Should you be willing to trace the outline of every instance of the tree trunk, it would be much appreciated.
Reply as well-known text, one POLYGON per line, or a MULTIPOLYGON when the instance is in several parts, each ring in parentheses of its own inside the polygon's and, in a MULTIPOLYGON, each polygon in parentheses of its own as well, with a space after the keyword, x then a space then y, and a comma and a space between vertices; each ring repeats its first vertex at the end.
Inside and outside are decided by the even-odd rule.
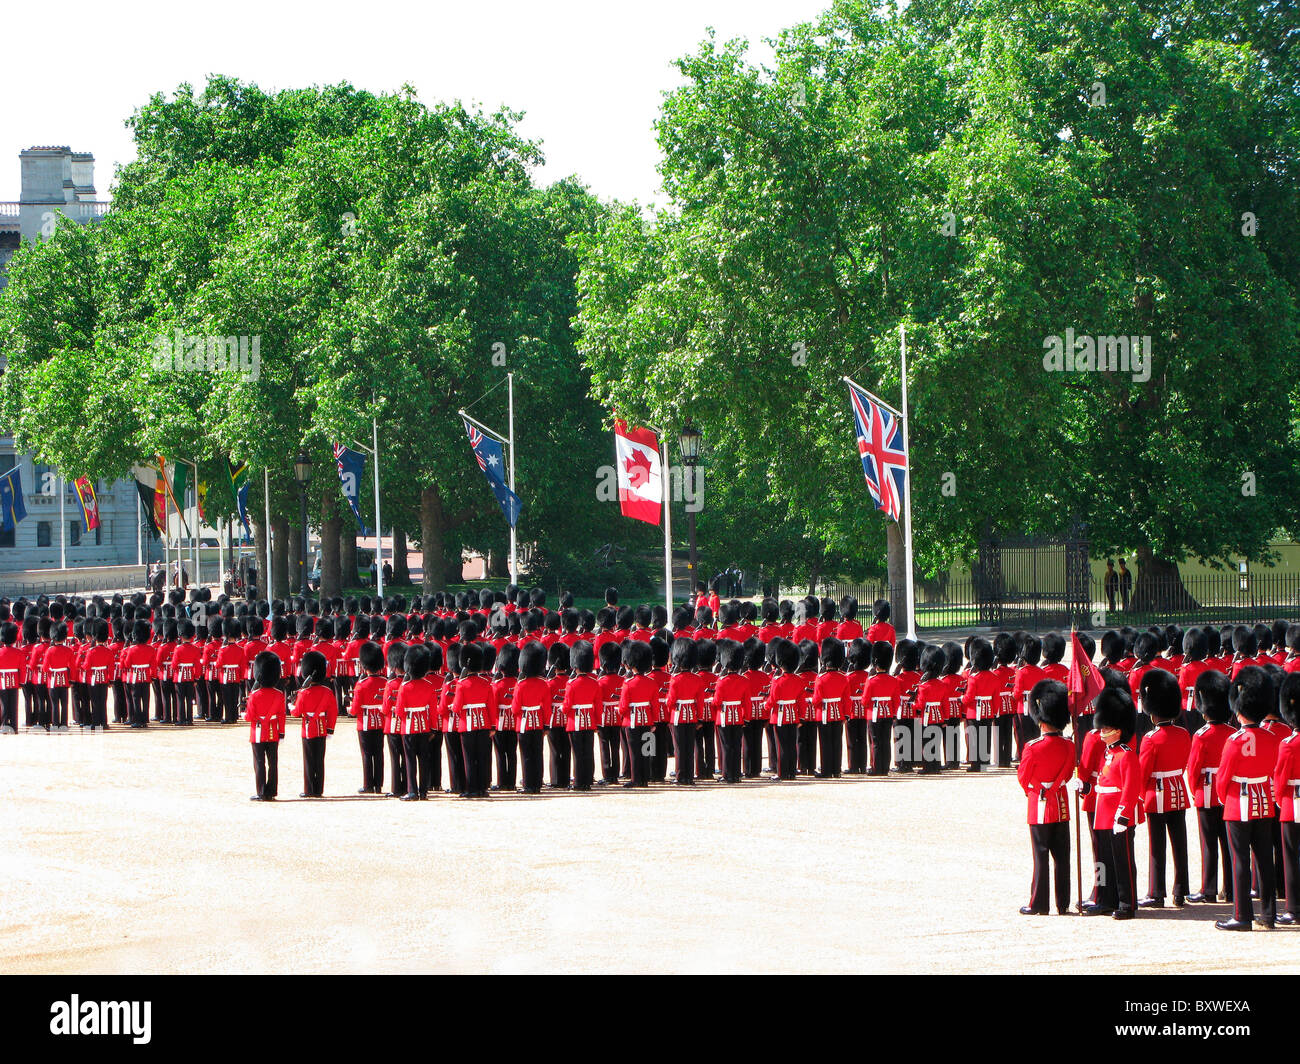
POLYGON ((344 589, 357 586, 359 580, 358 569, 358 555, 356 535, 356 529, 349 523, 345 522, 340 526, 338 539, 339 547, 341 582, 344 589))
POLYGON ((287 578, 290 595, 300 595, 302 587, 302 571, 299 565, 302 561, 301 540, 302 533, 301 526, 290 524, 287 530, 287 578))
POLYGON ((893 520, 886 520, 888 594, 891 610, 891 620, 897 630, 906 631, 908 627, 908 619, 906 615, 906 557, 901 525, 893 520))
POLYGON ((407 557, 407 539, 405 531, 395 527, 392 535, 393 549, 393 556, 392 563, 394 584, 405 586, 410 584, 410 576, 407 557))
POLYGON ((445 569, 443 522, 445 518, 440 491, 436 485, 429 485, 422 490, 420 503, 421 543, 423 558, 423 571, 422 588, 424 593, 432 593, 445 586, 442 580, 445 569))
POLYGON ((1184 586, 1176 563, 1155 557, 1151 546, 1143 544, 1137 551, 1138 570, 1135 579, 1129 609, 1134 612, 1147 612, 1164 613, 1172 611, 1196 609, 1198 604, 1184 586))
POLYGON ((342 573, 340 561, 339 536, 342 526, 342 522, 336 501, 332 495, 322 510, 321 529, 321 595, 325 598, 333 598, 341 595, 342 583, 342 573))
MULTIPOLYGON (((269 581, 271 574, 266 571, 266 527, 264 523, 249 519, 253 530, 254 556, 256 561, 257 583, 257 593, 259 598, 271 598, 269 581)), ((236 567, 233 553, 231 559, 232 567, 236 567)))
POLYGON ((272 583, 274 598, 285 599, 289 597, 289 548, 291 529, 288 521, 282 518, 273 518, 271 523, 272 539, 272 564, 273 568, 272 583))
POLYGON ((489 558, 488 575, 493 578, 509 578, 509 550, 507 545, 506 549, 489 551, 489 558))

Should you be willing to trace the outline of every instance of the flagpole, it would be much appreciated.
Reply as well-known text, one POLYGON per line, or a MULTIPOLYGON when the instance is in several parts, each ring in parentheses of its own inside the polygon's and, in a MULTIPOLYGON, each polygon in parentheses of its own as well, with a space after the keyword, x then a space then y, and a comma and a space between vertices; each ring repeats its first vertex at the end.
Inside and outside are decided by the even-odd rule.
POLYGON ((170 587, 171 572, 170 567, 171 560, 170 555, 170 494, 166 488, 165 478, 160 463, 159 470, 159 476, 164 478, 164 486, 163 490, 164 500, 164 519, 162 533, 164 548, 164 588, 170 587))
MULTIPOLYGON (((517 495, 515 487, 515 446, 513 388, 513 373, 509 371, 507 375, 508 391, 508 415, 510 491, 517 495)), ((517 585, 519 580, 517 557, 517 536, 515 522, 510 524, 510 562, 511 582, 517 585)))
POLYGON ((377 419, 372 416, 372 434, 374 474, 376 552, 375 556, 376 568, 376 586, 378 595, 382 602, 383 596, 383 578, 382 571, 383 567, 382 550, 382 525, 380 509, 380 461, 377 431, 377 419))
POLYGON ((137 518, 136 522, 137 528, 137 566, 143 565, 142 537, 141 500, 138 489, 136 489, 136 498, 137 518))
POLYGON ((265 578, 266 598, 269 603, 273 597, 272 570, 272 547, 271 514, 269 498, 269 468, 264 468, 265 535, 266 543, 266 569, 265 578))
POLYGON ((903 447, 907 462, 904 483, 905 504, 904 519, 905 583, 908 639, 916 640, 915 598, 913 564, 911 484, 912 460, 909 444, 907 357, 905 326, 900 326, 901 383, 903 447))
POLYGON ((665 582, 666 605, 668 617, 667 622, 671 627, 673 612, 671 538, 671 493, 669 489, 668 448, 666 432, 660 435, 662 453, 661 466, 661 488, 663 496, 664 520, 665 582))
POLYGON ((60 528, 61 536, 60 547, 61 569, 66 570, 66 541, 67 525, 64 511, 66 488, 66 479, 60 474, 59 478, 60 488, 59 492, 60 512, 60 528))

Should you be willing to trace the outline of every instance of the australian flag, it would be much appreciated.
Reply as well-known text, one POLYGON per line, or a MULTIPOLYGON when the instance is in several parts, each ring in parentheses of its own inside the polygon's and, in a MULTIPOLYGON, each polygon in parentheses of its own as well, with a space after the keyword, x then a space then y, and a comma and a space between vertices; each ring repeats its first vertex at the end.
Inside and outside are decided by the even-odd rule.
POLYGON ((490 486, 510 526, 515 527, 521 508, 521 502, 504 482, 504 455, 502 445, 497 441, 485 435, 467 420, 465 425, 474 455, 490 486))
POLYGON ((18 523, 27 516, 19 468, 16 466, 0 476, 0 530, 8 531, 14 529, 18 523))
POLYGON ((333 449, 343 494, 357 520, 363 537, 371 534, 364 522, 359 511, 359 492, 364 472, 364 456, 339 443, 333 443, 333 449))
POLYGON ((897 521, 901 518, 904 483, 908 468, 908 457, 902 443, 902 420, 869 393, 852 383, 848 382, 856 429, 858 450, 862 461, 867 486, 879 509, 897 521))

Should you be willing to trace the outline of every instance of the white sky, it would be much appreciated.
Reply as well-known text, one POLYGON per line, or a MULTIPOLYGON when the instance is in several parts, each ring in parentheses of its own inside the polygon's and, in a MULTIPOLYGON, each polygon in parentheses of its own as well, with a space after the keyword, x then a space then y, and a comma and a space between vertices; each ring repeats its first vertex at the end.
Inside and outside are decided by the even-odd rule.
POLYGON ((769 55, 760 39, 817 16, 831 0, 530 0, 341 2, 337 0, 232 0, 216 5, 169 0, 63 0, 55 6, 19 1, 7 4, 0 30, 5 43, 3 103, 0 107, 0 202, 19 198, 19 151, 36 144, 64 144, 96 156, 96 187, 102 198, 110 188, 115 165, 135 157, 124 120, 155 91, 171 92, 184 80, 201 86, 209 73, 227 74, 272 89, 347 81, 375 92, 413 84, 424 102, 457 98, 493 109, 502 103, 527 113, 520 132, 542 143, 548 164, 538 177, 544 184, 574 172, 600 196, 661 203, 653 127, 663 92, 679 82, 671 60, 694 51, 710 25, 722 39, 748 37, 759 60, 769 55))

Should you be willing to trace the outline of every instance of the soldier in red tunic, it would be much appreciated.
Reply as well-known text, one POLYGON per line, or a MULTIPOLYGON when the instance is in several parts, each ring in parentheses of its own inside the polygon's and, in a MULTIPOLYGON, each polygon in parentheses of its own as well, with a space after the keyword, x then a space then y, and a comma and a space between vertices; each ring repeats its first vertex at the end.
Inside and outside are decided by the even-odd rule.
POLYGON ((1272 791, 1272 776, 1276 766, 1280 741, 1275 734, 1260 726, 1274 703, 1273 682, 1264 670, 1254 665, 1245 665, 1236 671, 1229 687, 1229 703, 1241 727, 1225 744, 1215 781, 1218 795, 1223 804, 1232 864, 1234 903, 1234 919, 1216 922, 1216 929, 1249 932, 1255 919, 1251 894, 1251 858, 1253 854, 1258 873, 1261 926, 1272 929, 1276 921, 1276 904, 1272 825, 1276 814, 1272 791))
POLYGON ((337 720, 338 708, 336 695, 326 676, 327 663, 323 655, 315 651, 309 651, 302 656, 299 665, 299 687, 291 714, 302 718, 302 736, 304 771, 304 792, 299 796, 305 798, 318 798, 323 796, 324 778, 324 765, 327 736, 333 733, 337 720))
POLYGON ((1222 804, 1217 793, 1216 778, 1224 746, 1235 730, 1229 724, 1231 717, 1228 701, 1229 681, 1225 673, 1212 668, 1199 673, 1194 685, 1195 713, 1206 721, 1192 738, 1187 775, 1197 812, 1201 853, 1202 885, 1200 891, 1189 895, 1187 900, 1194 903, 1212 903, 1218 901, 1218 869, 1221 857, 1226 901, 1232 902, 1231 863, 1222 804))
POLYGON ((1295 925, 1300 919, 1300 729, 1300 676, 1286 674, 1279 693, 1279 713, 1291 729, 1291 734, 1280 741, 1273 777, 1273 788, 1278 807, 1283 853, 1283 878, 1288 909, 1277 917, 1278 924, 1295 925))
POLYGON ((1083 907, 1085 916, 1111 914, 1117 920, 1132 919, 1136 912, 1136 875, 1134 857, 1133 828, 1142 823, 1144 816, 1141 793, 1141 773, 1137 757, 1130 747, 1136 725, 1136 713, 1129 693, 1108 685, 1096 698, 1093 723, 1107 746, 1095 788, 1097 795, 1094 839, 1099 870, 1096 902, 1083 907))
POLYGON ((356 720, 357 733, 362 762, 363 785, 357 793, 383 794, 384 762, 384 730, 383 703, 385 685, 383 651, 377 644, 365 640, 358 648, 355 659, 358 675, 350 692, 352 713, 356 720))
POLYGON ((252 662, 253 685, 246 707, 246 719, 249 723, 255 774, 255 793, 250 799, 257 801, 275 801, 278 791, 278 746, 284 735, 286 719, 286 699, 279 687, 281 664, 279 657, 263 650, 252 662))
POLYGON ((1061 734, 1071 721, 1066 687, 1058 681, 1042 680, 1030 691, 1030 713, 1040 730, 1040 736, 1026 745, 1017 770, 1018 780, 1028 799, 1027 817, 1034 861, 1030 903, 1019 910, 1022 915, 1047 915, 1049 911, 1050 889, 1054 882, 1057 914, 1068 914, 1070 901, 1070 857, 1068 785, 1075 773, 1075 745, 1061 734))
POLYGON ((1143 676, 1139 690, 1142 709, 1155 726, 1142 744, 1139 758, 1147 819, 1150 854, 1148 895, 1137 903, 1143 908, 1163 908, 1166 886, 1165 842, 1167 836, 1173 855, 1174 871, 1172 897, 1174 907, 1182 908, 1189 889, 1186 813, 1191 804, 1184 776, 1190 755, 1191 739, 1187 731, 1176 722, 1181 712, 1181 691, 1173 673, 1162 668, 1153 668, 1143 676))

